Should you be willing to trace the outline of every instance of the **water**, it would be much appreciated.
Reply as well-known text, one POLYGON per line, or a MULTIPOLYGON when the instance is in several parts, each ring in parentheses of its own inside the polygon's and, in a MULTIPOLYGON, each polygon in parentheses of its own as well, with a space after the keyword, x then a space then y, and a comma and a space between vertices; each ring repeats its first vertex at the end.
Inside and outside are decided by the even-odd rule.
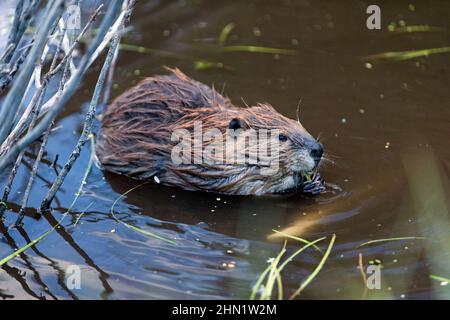
MULTIPOLYGON (((113 94, 117 95, 144 77, 165 72, 162 65, 178 67, 192 77, 222 90, 238 105, 269 101, 284 115, 294 118, 300 100, 300 121, 314 136, 321 135, 327 155, 335 162, 322 165, 321 174, 329 184, 328 193, 312 198, 299 196, 244 197, 188 192, 151 183, 140 187, 118 200, 115 207, 116 217, 127 223, 176 241, 177 246, 141 234, 115 221, 110 207, 120 195, 139 183, 93 169, 72 214, 63 220, 62 226, 37 245, 3 266, 0 271, 0 296, 4 298, 44 299, 153 299, 157 298, 212 299, 248 298, 252 288, 270 258, 278 255, 284 239, 273 234, 272 228, 311 240, 326 236, 319 246, 325 251, 332 234, 336 234, 336 242, 322 270, 299 298, 362 298, 365 287, 357 265, 361 253, 364 265, 381 264, 381 289, 367 291, 365 298, 415 299, 420 298, 449 298, 449 287, 429 278, 430 274, 450 277, 449 196, 450 156, 449 132, 450 74, 449 54, 442 54, 401 62, 366 65, 363 57, 374 53, 450 46, 449 32, 397 34, 386 31, 388 23, 404 20, 407 25, 429 24, 449 29, 450 4, 445 2, 416 3, 413 11, 409 1, 383 2, 381 6, 383 31, 370 31, 365 26, 367 2, 249 1, 238 3, 234 1, 152 1, 139 3, 132 18, 133 29, 122 42, 170 52, 166 54, 143 54, 121 51, 113 94), (225 53, 216 44, 218 34, 230 21, 236 24, 226 45, 255 45, 299 50, 294 56, 239 52, 225 53), (81 267, 81 289, 69 289, 64 278, 69 265, 81 267), (220 62, 233 70, 214 69, 201 71, 194 68, 197 60, 220 62), (358 247, 369 240, 406 236, 423 237, 427 239, 382 242, 358 247)), ((2 258, 46 231, 60 219, 72 201, 84 173, 90 151, 86 147, 57 197, 52 213, 38 219, 35 211, 56 173, 47 164, 41 166, 39 178, 33 189, 23 230, 12 228, 27 181, 32 152, 27 155, 16 179, 4 221, 0 223, 0 253, 2 258)), ((77 140, 80 129, 81 109, 86 110, 97 75, 94 67, 60 118, 61 129, 52 134, 46 159, 51 163, 59 153, 59 164, 63 164, 77 140)), ((289 296, 316 267, 323 255, 311 247, 293 260, 282 273, 285 296, 289 296)), ((289 240, 287 249, 290 254, 302 244, 289 240)))

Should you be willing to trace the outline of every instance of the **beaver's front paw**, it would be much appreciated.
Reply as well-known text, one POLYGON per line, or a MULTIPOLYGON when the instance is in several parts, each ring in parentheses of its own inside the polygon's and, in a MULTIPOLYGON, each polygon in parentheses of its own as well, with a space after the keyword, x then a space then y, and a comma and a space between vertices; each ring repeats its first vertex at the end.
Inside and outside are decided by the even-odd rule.
POLYGON ((325 183, 319 173, 314 173, 310 179, 304 181, 302 187, 302 192, 306 194, 315 195, 317 195, 325 191, 325 183))

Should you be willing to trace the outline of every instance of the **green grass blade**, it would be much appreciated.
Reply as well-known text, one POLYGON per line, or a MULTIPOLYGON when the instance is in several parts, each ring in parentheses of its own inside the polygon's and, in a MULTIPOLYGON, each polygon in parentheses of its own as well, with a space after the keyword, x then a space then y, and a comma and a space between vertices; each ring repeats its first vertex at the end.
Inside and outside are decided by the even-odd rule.
POLYGON ((429 277, 434 280, 435 280, 445 283, 450 283, 450 278, 447 278, 431 274, 429 277))
POLYGON ((398 33, 404 33, 423 32, 448 32, 448 29, 444 28, 445 27, 440 27, 425 25, 411 25, 409 26, 397 27, 392 30, 391 32, 398 33))
POLYGON ((278 270, 281 274, 281 272, 288 263, 290 262, 298 255, 306 249, 311 246, 314 246, 314 244, 323 240, 327 238, 325 237, 323 237, 316 240, 305 245, 301 248, 295 252, 287 259, 282 263, 278 270))
POLYGON ((363 58, 363 60, 373 62, 383 61, 392 62, 402 61, 422 57, 429 56, 435 54, 450 53, 450 47, 441 47, 439 48, 435 48, 416 50, 402 51, 386 52, 367 56, 363 58))
MULTIPOLYGON (((277 257, 271 263, 263 272, 260 276, 255 284, 252 289, 251 295, 250 296, 250 300, 254 300, 255 299, 261 285, 269 272, 272 270, 274 262, 279 261, 284 254, 286 250, 286 246, 287 242, 285 241, 282 249, 279 253, 277 257)), ((265 286, 265 290, 263 291, 266 291, 267 286, 265 286)), ((262 297, 265 293, 264 293, 260 296, 262 297)))
POLYGON ((291 55, 295 55, 298 53, 297 50, 287 49, 274 48, 257 46, 245 45, 237 45, 235 46, 227 46, 222 49, 225 52, 242 52, 261 53, 270 54, 291 55))
POLYGON ((147 181, 145 182, 140 184, 128 190, 124 193, 119 196, 113 203, 110 209, 111 214, 115 220, 119 223, 132 230, 145 235, 148 236, 153 237, 171 244, 175 245, 179 244, 178 243, 172 240, 163 237, 153 233, 149 232, 120 220, 116 215, 114 208, 118 201, 136 189, 144 185, 149 183, 151 181, 147 181))
POLYGON ((39 242, 50 234, 54 229, 55 228, 52 228, 37 238, 31 241, 31 242, 17 250, 0 261, 0 266, 1 266, 13 259, 25 251, 39 242))
POLYGON ((230 33, 234 28, 235 27, 234 23, 229 23, 223 28, 220 34, 218 39, 218 43, 221 45, 224 45, 230 33))
POLYGON ((370 240, 372 241, 365 242, 359 245, 358 248, 364 246, 376 243, 393 241, 412 240, 423 240, 427 238, 423 237, 397 237, 395 238, 390 238, 382 239, 370 240))
POLYGON ((291 234, 284 233, 284 232, 273 229, 271 230, 274 232, 280 234, 288 238, 290 238, 303 243, 313 245, 314 248, 321 252, 323 252, 320 248, 313 243, 312 243, 309 241, 299 237, 290 235, 291 234))
POLYGON ((296 291, 291 295, 290 300, 294 299, 297 296, 308 286, 317 275, 323 267, 329 255, 334 244, 336 238, 336 234, 333 234, 328 247, 320 262, 313 272, 312 272, 296 291))

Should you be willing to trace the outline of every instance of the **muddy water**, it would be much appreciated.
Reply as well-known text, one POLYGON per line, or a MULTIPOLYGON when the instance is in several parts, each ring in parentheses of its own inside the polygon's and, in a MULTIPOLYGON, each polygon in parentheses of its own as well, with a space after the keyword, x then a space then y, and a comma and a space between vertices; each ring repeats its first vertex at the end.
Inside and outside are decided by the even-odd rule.
MULTIPOLYGON (((450 277, 449 187, 450 165, 450 62, 450 54, 438 54, 402 62, 366 64, 362 57, 382 52, 450 46, 450 4, 445 1, 430 1, 426 5, 409 1, 380 1, 383 31, 371 31, 366 28, 366 2, 310 1, 160 1, 142 1, 133 15, 133 29, 123 41, 160 51, 146 54, 121 51, 113 92, 115 96, 145 76, 164 72, 163 65, 178 67, 194 78, 219 88, 239 106, 267 100, 285 115, 294 118, 300 100, 300 120, 312 134, 321 136, 329 161, 322 164, 321 171, 329 186, 325 194, 312 198, 298 195, 270 197, 235 197, 183 191, 150 183, 140 187, 118 200, 114 208, 117 218, 132 225, 176 241, 177 246, 144 235, 116 222, 111 213, 112 202, 137 183, 93 168, 73 214, 63 221, 62 226, 37 245, 0 268, 0 296, 5 298, 46 299, 116 299, 139 298, 225 299, 248 298, 252 288, 270 258, 278 255, 284 238, 273 235, 272 228, 311 240, 326 236, 319 246, 325 250, 333 233, 337 235, 336 242, 321 272, 302 294, 300 298, 385 298, 389 299, 450 298, 449 285, 432 279, 430 275, 450 277), (225 44, 265 46, 298 50, 295 56, 240 52, 223 52, 217 44, 218 33, 231 21, 236 25, 225 44), (366 291, 358 266, 360 253, 365 268, 371 264, 381 265, 381 288, 366 291), (447 28, 447 32, 397 33, 387 32, 388 23, 401 21, 409 25, 430 25, 447 28), (81 267, 81 289, 71 289, 63 279, 70 264, 81 267), (227 69, 196 70, 195 62, 204 60, 222 63, 227 69), (367 241, 397 237, 425 237, 420 239, 379 242, 361 246, 367 241)), ((55 175, 48 165, 42 165, 39 179, 34 188, 23 230, 12 228, 27 180, 31 155, 26 156, 14 186, 5 220, 0 223, 0 252, 2 257, 48 230, 62 215, 70 204, 82 178, 90 153, 87 146, 55 202, 53 214, 37 219, 35 210, 55 175)), ((60 119, 61 129, 53 133, 46 158, 51 162, 58 153, 62 164, 76 142, 82 116, 96 80, 94 68, 60 119)), ((292 261, 282 273, 285 296, 289 296, 316 267, 323 255, 311 247, 292 261)), ((290 254, 301 246, 297 241, 289 241, 287 249, 290 254)))

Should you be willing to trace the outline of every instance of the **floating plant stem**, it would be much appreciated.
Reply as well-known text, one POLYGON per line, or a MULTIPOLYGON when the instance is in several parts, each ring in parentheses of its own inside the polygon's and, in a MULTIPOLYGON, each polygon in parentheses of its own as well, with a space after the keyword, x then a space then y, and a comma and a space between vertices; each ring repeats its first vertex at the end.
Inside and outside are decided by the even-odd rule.
POLYGON ((394 238, 390 238, 373 240, 360 244, 358 247, 360 247, 368 245, 375 243, 385 242, 394 241, 413 240, 422 240, 427 239, 424 237, 398 237, 394 238))
POLYGON ((149 181, 140 184, 128 190, 119 196, 113 203, 110 210, 112 217, 119 223, 130 229, 147 236, 153 237, 158 239, 169 243, 177 246, 177 242, 174 241, 163 237, 158 235, 154 233, 149 232, 120 220, 116 215, 114 208, 117 202, 124 197, 136 189, 144 185, 149 183, 149 181))
POLYGON ((418 50, 398 51, 386 52, 367 56, 363 58, 363 60, 373 62, 384 61, 391 62, 402 61, 422 57, 424 57, 435 54, 450 53, 450 46, 444 47, 425 49, 418 50))
POLYGON ((234 28, 235 27, 234 23, 229 23, 223 28, 220 34, 218 39, 218 43, 221 45, 224 45, 230 33, 234 28))
POLYGON ((429 277, 434 280, 441 281, 439 282, 444 283, 446 284, 450 283, 450 278, 447 278, 431 274, 429 277))
POLYGON ((52 228, 46 232, 26 245, 15 251, 11 254, 1 260, 0 261, 0 266, 1 266, 13 259, 31 247, 35 245, 50 234, 54 229, 55 228, 52 228))
POLYGON ((444 28, 445 27, 440 27, 425 25, 413 25, 409 26, 397 27, 390 32, 397 33, 403 33, 422 32, 448 32, 448 29, 444 28))
POLYGON ((272 54, 291 55, 295 55, 298 53, 297 50, 287 49, 274 48, 268 47, 255 46, 247 45, 238 45, 234 46, 228 46, 221 48, 225 52, 244 52, 259 53, 272 54))
POLYGON ((292 300, 300 294, 312 281, 317 275, 323 267, 326 261, 330 254, 336 238, 336 234, 333 234, 328 247, 319 264, 315 269, 307 278, 301 285, 291 296, 289 299, 292 300))

